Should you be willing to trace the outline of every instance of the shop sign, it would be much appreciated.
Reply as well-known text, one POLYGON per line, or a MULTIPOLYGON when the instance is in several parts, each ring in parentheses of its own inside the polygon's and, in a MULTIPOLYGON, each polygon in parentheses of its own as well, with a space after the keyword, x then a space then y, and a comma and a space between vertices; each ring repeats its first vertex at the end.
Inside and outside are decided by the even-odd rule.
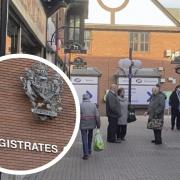
POLYGON ((12 2, 22 16, 25 21, 29 26, 38 39, 39 39, 44 46, 46 43, 46 15, 42 5, 40 1, 41 0, 12 0, 12 2))
MULTIPOLYGON (((159 78, 132 78, 131 95, 131 99, 132 97, 131 103, 134 105, 148 105, 149 103, 148 99, 149 100, 150 99, 152 92, 152 88, 159 82, 159 78)), ((128 78, 121 77, 119 78, 118 79, 118 85, 119 87, 123 87, 125 90, 125 96, 128 97, 128 85, 129 81, 128 78)))
MULTIPOLYGON (((158 84, 159 81, 158 78, 132 78, 132 84, 135 85, 154 85, 158 84)), ((129 80, 128 78, 120 77, 118 79, 118 84, 121 84, 119 85, 124 84, 128 84, 129 80)))
POLYGON ((94 84, 90 85, 86 84, 87 85, 79 84, 74 84, 75 90, 76 88, 77 93, 80 103, 82 102, 82 98, 83 94, 88 94, 90 98, 90 100, 92 103, 96 103, 97 105, 98 101, 98 84, 94 84))
POLYGON ((73 84, 98 84, 98 77, 90 77, 86 76, 88 77, 84 76, 82 77, 80 76, 73 76, 75 77, 71 77, 71 80, 73 84))
POLYGON ((33 142, 19 140, 11 139, 5 139, 1 138, 0 141, 0 148, 13 149, 25 150, 30 151, 42 152, 51 153, 56 153, 54 154, 58 153, 58 150, 57 145, 52 144, 48 144, 36 142, 32 143, 33 142))

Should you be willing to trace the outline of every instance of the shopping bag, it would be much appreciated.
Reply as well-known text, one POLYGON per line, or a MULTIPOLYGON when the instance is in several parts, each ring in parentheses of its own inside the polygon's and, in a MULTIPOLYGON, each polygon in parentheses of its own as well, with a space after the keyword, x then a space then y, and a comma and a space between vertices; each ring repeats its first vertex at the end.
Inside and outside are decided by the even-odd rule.
POLYGON ((129 123, 133 122, 137 120, 136 118, 135 109, 130 106, 128 108, 128 117, 127 122, 129 123))
POLYGON ((148 119, 147 128, 148 129, 162 129, 163 123, 163 119, 161 118, 155 117, 151 119, 148 119))
POLYGON ((93 147, 94 151, 100 151, 104 150, 104 145, 105 147, 104 142, 100 133, 100 130, 98 129, 95 134, 93 143, 93 147))

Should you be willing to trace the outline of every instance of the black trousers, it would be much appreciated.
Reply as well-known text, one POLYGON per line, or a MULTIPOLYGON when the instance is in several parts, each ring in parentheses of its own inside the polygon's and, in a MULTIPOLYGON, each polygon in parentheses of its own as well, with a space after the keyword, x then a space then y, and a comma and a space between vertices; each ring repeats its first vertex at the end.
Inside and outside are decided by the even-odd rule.
POLYGON ((180 113, 177 109, 171 108, 171 128, 174 129, 175 123, 176 121, 176 128, 179 129, 180 129, 180 113))
POLYGON ((127 125, 117 125, 117 138, 124 139, 126 135, 127 129, 127 125))
POLYGON ((111 142, 115 142, 116 140, 117 125, 118 118, 116 118, 108 117, 108 120, 109 124, 107 130, 107 141, 111 142))
POLYGON ((161 131, 163 130, 156 130, 154 129, 154 130, 155 143, 162 143, 161 131))

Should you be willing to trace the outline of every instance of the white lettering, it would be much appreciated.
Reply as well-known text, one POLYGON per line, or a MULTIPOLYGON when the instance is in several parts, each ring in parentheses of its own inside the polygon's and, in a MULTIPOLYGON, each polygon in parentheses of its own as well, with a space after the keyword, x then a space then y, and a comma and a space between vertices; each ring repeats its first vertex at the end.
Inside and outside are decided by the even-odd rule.
POLYGON ((19 139, 17 142, 19 146, 19 149, 23 149, 22 148, 23 141, 19 141, 19 139))
POLYGON ((43 150, 43 148, 44 144, 40 143, 38 143, 38 144, 40 148, 41 153, 43 150))
POLYGON ((8 148, 10 147, 10 143, 9 140, 7 140, 6 145, 7 149, 8 148))
POLYGON ((58 153, 57 145, 52 145, 52 153, 58 153))
POLYGON ((29 142, 24 142, 24 147, 25 151, 26 149, 31 150, 31 143, 29 142))
POLYGON ((45 144, 45 152, 51 152, 51 145, 49 144, 45 144))
POLYGON ((6 144, 4 139, 0 139, 0 147, 6 147, 6 144))
POLYGON ((37 143, 33 143, 31 151, 32 150, 33 151, 34 150, 39 151, 37 143))
POLYGON ((56 145, 48 144, 38 143, 40 142, 36 143, 36 142, 33 143, 25 141, 17 140, 1 139, 0 140, 0 148, 5 148, 18 149, 32 151, 44 152, 51 153, 58 153, 58 146, 56 145))
POLYGON ((15 140, 11 140, 11 147, 12 149, 16 149, 17 147, 16 141, 15 140))

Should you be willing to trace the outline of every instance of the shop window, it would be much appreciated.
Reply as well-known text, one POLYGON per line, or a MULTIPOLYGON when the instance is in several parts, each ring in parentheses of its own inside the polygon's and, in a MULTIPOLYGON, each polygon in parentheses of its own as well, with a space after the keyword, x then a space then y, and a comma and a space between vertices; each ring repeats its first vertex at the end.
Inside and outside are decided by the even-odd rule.
POLYGON ((6 40, 6 54, 10 54, 17 53, 18 49, 17 51, 18 43, 18 36, 19 28, 20 28, 18 24, 10 17, 8 23, 8 30, 6 40))
POLYGON ((84 31, 84 36, 85 48, 86 50, 90 50, 91 49, 91 45, 92 39, 91 31, 87 30, 84 31))
POLYGON ((148 52, 149 50, 149 33, 147 32, 130 32, 129 35, 130 47, 131 47, 133 51, 148 52))

